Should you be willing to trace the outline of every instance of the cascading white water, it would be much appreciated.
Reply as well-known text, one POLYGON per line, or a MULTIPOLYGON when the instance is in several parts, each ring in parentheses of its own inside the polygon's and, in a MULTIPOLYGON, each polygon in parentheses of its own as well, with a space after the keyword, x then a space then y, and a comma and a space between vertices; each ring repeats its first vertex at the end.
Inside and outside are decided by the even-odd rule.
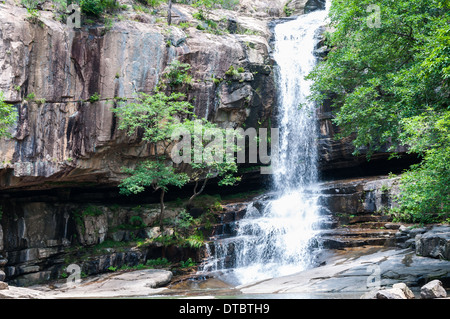
POLYGON ((210 270, 221 270, 232 267, 232 272, 226 274, 229 278, 231 274, 237 283, 243 284, 294 273, 303 270, 311 265, 313 256, 309 253, 316 234, 319 218, 318 209, 319 190, 317 189, 318 175, 318 160, 316 140, 318 135, 315 107, 307 101, 311 84, 303 78, 315 67, 316 59, 313 52, 317 43, 317 31, 324 24, 327 14, 327 10, 313 12, 291 21, 279 24, 275 28, 275 36, 274 57, 277 67, 278 105, 278 125, 280 132, 279 159, 273 175, 273 188, 276 195, 275 199, 260 201, 258 205, 250 205, 244 218, 238 222, 235 236, 219 239, 214 244, 214 256, 204 269, 210 270))

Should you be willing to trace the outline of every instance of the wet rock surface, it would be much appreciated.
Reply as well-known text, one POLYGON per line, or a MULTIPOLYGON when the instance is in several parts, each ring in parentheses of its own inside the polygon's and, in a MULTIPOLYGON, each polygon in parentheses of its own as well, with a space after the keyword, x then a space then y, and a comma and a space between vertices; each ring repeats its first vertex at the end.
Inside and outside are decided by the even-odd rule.
POLYGON ((373 247, 359 247, 340 250, 326 250, 321 257, 323 261, 322 266, 306 270, 299 273, 236 287, 227 282, 225 277, 211 277, 204 274, 190 275, 180 278, 173 278, 171 272, 154 269, 121 273, 112 273, 91 277, 74 286, 68 287, 66 282, 25 288, 11 286, 7 289, 0 291, 0 298, 119 298, 124 297, 137 298, 168 297, 172 298, 197 297, 220 297, 245 298, 250 295, 259 298, 306 298, 397 299, 445 298, 450 284, 450 261, 417 256, 412 249, 373 247))
MULTIPOLYGON (((252 293, 256 294, 279 293, 352 293, 362 295, 380 287, 390 287, 396 284, 403 283, 415 290, 433 278, 440 277, 442 282, 450 282, 450 261, 436 260, 418 256, 410 249, 390 249, 369 247, 371 248, 349 248, 332 256, 327 257, 327 263, 323 266, 311 269, 292 275, 268 280, 239 288, 242 293, 252 293)), ((391 291, 390 293, 396 293, 399 291, 391 291)))

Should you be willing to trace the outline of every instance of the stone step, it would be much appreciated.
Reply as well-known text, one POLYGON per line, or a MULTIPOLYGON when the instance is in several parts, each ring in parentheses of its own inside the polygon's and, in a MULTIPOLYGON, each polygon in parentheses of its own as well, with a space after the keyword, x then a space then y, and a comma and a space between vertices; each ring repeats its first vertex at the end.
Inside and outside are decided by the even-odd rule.
POLYGON ((228 223, 237 221, 242 219, 245 217, 246 211, 245 209, 241 210, 231 210, 220 213, 219 218, 219 223, 225 224, 228 223))
POLYGON ((340 228, 338 229, 326 230, 322 232, 322 236, 329 236, 350 237, 394 237, 397 231, 393 229, 379 229, 357 228, 340 228))
POLYGON ((326 249, 341 249, 353 247, 374 246, 393 246, 393 238, 379 238, 375 237, 371 238, 356 237, 352 238, 348 237, 344 238, 334 237, 322 237, 320 240, 321 246, 326 249))
POLYGON ((324 230, 334 229, 338 227, 338 221, 334 219, 328 218, 321 218, 314 226, 315 229, 324 230))
POLYGON ((386 229, 386 222, 380 222, 374 221, 376 222, 367 222, 355 224, 351 224, 347 226, 348 228, 371 229, 386 229))
POLYGON ((395 242, 395 233, 398 231, 394 229, 380 229, 358 228, 340 228, 322 232, 320 239, 321 244, 324 248, 335 249, 340 249, 348 247, 358 247, 370 245, 377 246, 392 246, 395 242))

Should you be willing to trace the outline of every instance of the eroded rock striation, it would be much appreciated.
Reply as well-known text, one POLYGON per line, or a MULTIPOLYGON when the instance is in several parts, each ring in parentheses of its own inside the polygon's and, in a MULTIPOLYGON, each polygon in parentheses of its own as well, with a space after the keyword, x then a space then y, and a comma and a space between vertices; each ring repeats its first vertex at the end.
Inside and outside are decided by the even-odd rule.
MULTIPOLYGON (((13 139, 0 141, 0 184, 3 189, 23 188, 36 189, 51 181, 77 183, 116 184, 120 177, 120 167, 152 155, 149 145, 142 142, 139 135, 129 137, 117 129, 117 120, 110 110, 119 106, 119 100, 132 99, 137 92, 152 92, 161 79, 166 66, 174 59, 190 64, 193 81, 187 93, 188 99, 195 107, 195 113, 227 127, 246 125, 253 126, 269 119, 274 99, 274 89, 272 76, 273 64, 269 57, 269 31, 264 18, 257 19, 250 16, 235 17, 235 12, 216 13, 224 21, 235 20, 239 33, 218 35, 198 30, 194 27, 182 28, 175 24, 169 27, 156 21, 151 15, 140 14, 141 19, 134 13, 127 13, 124 20, 114 22, 113 27, 83 25, 81 29, 69 29, 66 25, 55 21, 52 11, 41 11, 38 25, 28 21, 26 8, 9 5, 0 5, 1 31, 0 59, 2 63, 0 78, 0 90, 4 92, 6 101, 15 105, 19 112, 18 124, 12 129, 13 139), (245 71, 240 78, 226 78, 225 72, 231 67, 242 67, 245 71)), ((192 22, 193 9, 189 6, 178 6, 177 10, 182 18, 192 22)))

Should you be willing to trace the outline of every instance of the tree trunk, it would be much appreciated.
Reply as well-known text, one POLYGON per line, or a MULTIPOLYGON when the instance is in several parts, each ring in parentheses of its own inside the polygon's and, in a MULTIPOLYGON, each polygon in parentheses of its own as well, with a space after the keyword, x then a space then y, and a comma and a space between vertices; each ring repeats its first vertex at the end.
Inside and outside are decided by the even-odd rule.
MULTIPOLYGON (((163 220, 165 208, 164 203, 165 190, 163 189, 161 189, 160 200, 160 215, 159 219, 160 229, 161 234, 163 234, 164 230, 163 220)), ((163 244, 161 248, 162 249, 161 254, 162 258, 165 258, 166 254, 166 242, 163 241, 163 244)))
POLYGON ((163 189, 161 189, 160 200, 160 220, 159 218, 160 225, 160 229, 162 233, 164 229, 163 223, 164 211, 165 210, 164 203, 165 190, 163 189))
POLYGON ((205 179, 201 188, 197 193, 198 182, 197 180, 194 189, 194 193, 190 198, 186 206, 189 208, 192 206, 192 202, 196 197, 202 193, 205 188, 205 187, 207 183, 208 179, 205 179))
POLYGON ((172 22, 172 0, 169 0, 168 3, 168 25, 170 26, 172 22))

